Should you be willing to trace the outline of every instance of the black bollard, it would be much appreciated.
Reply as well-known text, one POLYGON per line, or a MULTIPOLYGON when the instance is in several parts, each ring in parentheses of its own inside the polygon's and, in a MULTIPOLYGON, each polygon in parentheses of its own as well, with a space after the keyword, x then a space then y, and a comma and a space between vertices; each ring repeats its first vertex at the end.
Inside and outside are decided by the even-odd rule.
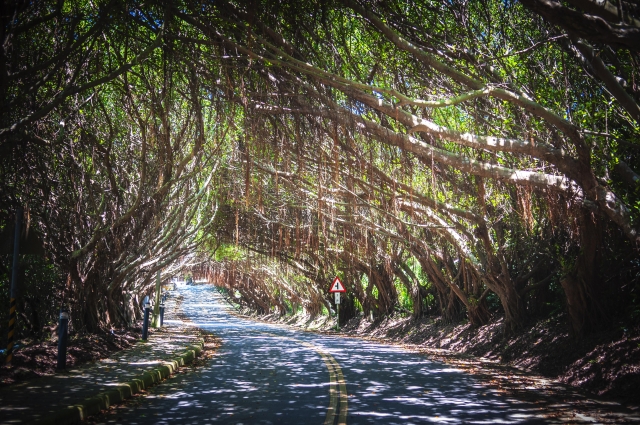
POLYGON ((57 370, 62 370, 66 369, 66 357, 68 337, 68 329, 69 315, 67 311, 63 308, 61 308, 60 313, 58 331, 58 347, 57 366, 57 370))
POLYGON ((151 307, 149 303, 145 304, 144 315, 143 327, 142 332, 142 340, 146 340, 148 339, 148 335, 149 317, 151 307))
POLYGON ((163 325, 163 320, 165 308, 165 306, 162 302, 162 304, 160 304, 160 327, 164 326, 163 325))

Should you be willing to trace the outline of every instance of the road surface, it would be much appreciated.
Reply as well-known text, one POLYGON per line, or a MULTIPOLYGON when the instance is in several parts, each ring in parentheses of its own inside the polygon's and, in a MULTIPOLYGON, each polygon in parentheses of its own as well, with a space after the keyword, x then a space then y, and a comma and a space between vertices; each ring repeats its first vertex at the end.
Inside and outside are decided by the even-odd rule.
POLYGON ((213 423, 236 424, 408 424, 415 423, 524 424, 556 422, 536 402, 520 400, 503 394, 463 371, 398 347, 368 342, 359 339, 325 336, 239 318, 230 314, 226 305, 217 292, 208 285, 195 286, 179 286, 178 291, 185 297, 182 306, 187 316, 198 326, 214 333, 222 339, 222 346, 209 364, 190 373, 179 375, 152 389, 148 395, 100 419, 106 423, 149 424, 208 424, 213 423))

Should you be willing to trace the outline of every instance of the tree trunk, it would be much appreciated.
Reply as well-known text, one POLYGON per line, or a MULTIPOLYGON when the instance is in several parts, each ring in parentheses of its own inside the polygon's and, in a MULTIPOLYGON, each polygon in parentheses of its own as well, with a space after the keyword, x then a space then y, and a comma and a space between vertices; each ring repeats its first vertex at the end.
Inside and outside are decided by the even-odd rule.
POLYGON ((354 301, 353 296, 348 294, 341 298, 340 311, 339 322, 340 326, 343 326, 351 319, 356 316, 356 310, 354 301))
POLYGON ((507 282, 502 282, 494 288, 501 302, 505 316, 505 334, 511 334, 520 328, 524 323, 526 316, 526 312, 524 304, 515 287, 511 281, 507 282))
POLYGON ((485 298, 477 304, 472 303, 467 307, 469 320, 473 327, 478 327, 488 323, 490 316, 486 303, 485 298))
POLYGON ((600 291, 596 284, 598 277, 599 249, 602 230, 599 221, 589 212, 583 209, 580 219, 580 236, 581 246, 580 252, 573 267, 561 282, 566 297, 569 316, 572 332, 575 336, 581 336, 593 330, 606 317, 600 300, 602 299, 600 291))

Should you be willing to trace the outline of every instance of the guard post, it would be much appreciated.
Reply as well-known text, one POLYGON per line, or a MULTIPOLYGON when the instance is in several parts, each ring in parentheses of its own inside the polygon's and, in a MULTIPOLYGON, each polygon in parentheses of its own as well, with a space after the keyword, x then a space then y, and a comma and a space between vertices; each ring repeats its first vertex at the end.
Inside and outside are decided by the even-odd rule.
POLYGON ((150 297, 146 296, 143 301, 144 307, 144 316, 142 334, 142 341, 146 341, 148 338, 149 318, 151 306, 150 305, 149 298, 150 297))
POLYGON ((7 339, 6 362, 7 366, 11 366, 13 354, 14 340, 16 324, 17 290, 17 286, 19 262, 20 240, 21 236, 23 213, 23 209, 19 207, 16 211, 14 238, 14 247, 11 274, 10 299, 10 308, 9 323, 7 339))
POLYGON ((161 297, 160 310, 160 327, 164 326, 163 325, 163 323, 165 308, 165 304, 168 293, 164 292, 161 297))
POLYGON ((160 327, 164 326, 163 325, 163 323, 165 308, 164 299, 163 299, 161 304, 160 305, 160 327))
POLYGON ((57 365, 56 369, 60 371, 66 369, 66 358, 68 339, 68 333, 69 313, 63 306, 60 310, 59 322, 58 327, 58 346, 57 365))

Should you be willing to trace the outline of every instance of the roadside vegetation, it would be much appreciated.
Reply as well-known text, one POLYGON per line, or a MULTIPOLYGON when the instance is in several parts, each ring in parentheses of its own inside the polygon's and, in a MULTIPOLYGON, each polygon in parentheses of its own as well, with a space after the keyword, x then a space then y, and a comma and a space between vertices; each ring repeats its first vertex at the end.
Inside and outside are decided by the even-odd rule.
MULTIPOLYGON (((140 315, 140 299, 152 293, 159 271, 164 278, 187 273, 207 278, 240 304, 263 314, 329 316, 336 306, 326 290, 338 274, 348 289, 341 305, 341 324, 360 317, 381 321, 396 314, 416 322, 431 318, 476 329, 499 321, 501 334, 512 339, 537 322, 560 317, 572 339, 582 341, 594 334, 636 334, 640 323, 640 262, 638 253, 640 202, 640 10, 634 2, 558 1, 340 1, 320 2, 16 2, 2 12, 0 152, 0 218, 3 236, 10 235, 16 209, 23 206, 31 240, 25 235, 19 302, 21 335, 45 337, 61 304, 70 307, 73 329, 96 333, 133 324, 140 315)), ((8 236, 2 263, 0 297, 8 307, 11 241, 8 236)))

